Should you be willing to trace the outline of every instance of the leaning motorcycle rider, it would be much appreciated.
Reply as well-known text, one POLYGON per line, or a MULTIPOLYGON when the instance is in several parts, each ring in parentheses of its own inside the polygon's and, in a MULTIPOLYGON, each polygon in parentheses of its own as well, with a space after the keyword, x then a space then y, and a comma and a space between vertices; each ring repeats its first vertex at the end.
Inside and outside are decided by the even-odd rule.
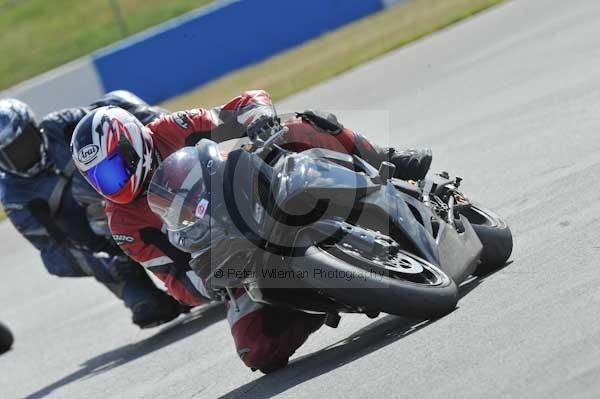
MULTIPOLYGON (((113 107, 99 108, 82 119, 76 128, 71 143, 71 151, 77 167, 93 187, 108 200, 106 209, 112 233, 131 238, 120 243, 125 252, 153 272, 164 281, 173 296, 191 305, 203 303, 207 294, 204 284, 189 266, 190 256, 174 247, 169 241, 160 218, 152 212, 147 201, 148 184, 158 165, 167 157, 182 147, 192 145, 204 138, 219 142, 248 136, 252 139, 266 138, 279 122, 269 94, 261 89, 244 93, 221 107, 183 111, 164 116, 145 126, 127 111, 113 107), (92 154, 91 148, 99 149, 92 154)), ((228 306, 228 319, 239 356, 248 367, 269 372, 285 366, 289 358, 306 339, 323 324, 323 316, 278 309, 254 303, 241 289, 236 291, 236 306, 228 306)), ((362 136, 342 127, 330 130, 319 128, 307 117, 285 123, 289 130, 286 136, 290 149, 297 150, 318 147, 359 154, 368 161, 378 165, 385 159, 397 165, 398 177, 418 179, 425 175, 431 162, 430 151, 398 151, 389 148, 379 149, 362 136)), ((337 124, 335 117, 329 113, 324 119, 337 124)))
MULTIPOLYGON (((125 257, 111 239, 84 221, 89 217, 86 206, 103 201, 75 169, 72 163, 68 147, 73 129, 82 117, 89 112, 86 108, 67 109, 47 115, 37 124, 32 111, 26 104, 14 99, 0 100, 0 199, 5 213, 19 232, 39 250, 44 265, 49 273, 61 277, 78 277, 93 276, 123 301, 132 313, 132 322, 143 328, 152 327, 175 318, 181 311, 181 305, 157 288, 141 267, 125 257), (77 195, 89 202, 83 205, 77 195)), ((148 121, 164 113, 161 109, 153 109, 131 93, 118 91, 106 95, 89 108, 112 104, 125 107, 148 121)), ((98 216, 96 225, 104 218, 98 216)))

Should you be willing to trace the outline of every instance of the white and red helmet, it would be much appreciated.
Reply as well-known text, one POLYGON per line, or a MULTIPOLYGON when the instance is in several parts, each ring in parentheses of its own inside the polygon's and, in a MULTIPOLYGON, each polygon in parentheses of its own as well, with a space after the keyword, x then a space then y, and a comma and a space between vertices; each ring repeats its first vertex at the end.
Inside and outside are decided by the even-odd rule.
POLYGON ((75 128, 71 142, 71 152, 76 166, 91 185, 105 198, 115 203, 126 204, 137 198, 143 190, 152 168, 153 158, 153 142, 151 132, 137 118, 130 113, 118 107, 110 106, 99 108, 91 112, 82 119, 75 128))

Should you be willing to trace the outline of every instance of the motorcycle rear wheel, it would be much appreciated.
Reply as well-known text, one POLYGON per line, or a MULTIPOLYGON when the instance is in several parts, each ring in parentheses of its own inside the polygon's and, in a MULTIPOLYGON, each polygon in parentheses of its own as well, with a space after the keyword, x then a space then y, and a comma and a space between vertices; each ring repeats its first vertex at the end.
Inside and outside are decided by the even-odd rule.
POLYGON ((469 208, 458 212, 467 218, 473 227, 483 245, 481 261, 476 271, 477 276, 487 274, 503 266, 509 258, 512 252, 513 246, 513 240, 511 231, 506 222, 500 217, 488 209, 476 203, 469 208))

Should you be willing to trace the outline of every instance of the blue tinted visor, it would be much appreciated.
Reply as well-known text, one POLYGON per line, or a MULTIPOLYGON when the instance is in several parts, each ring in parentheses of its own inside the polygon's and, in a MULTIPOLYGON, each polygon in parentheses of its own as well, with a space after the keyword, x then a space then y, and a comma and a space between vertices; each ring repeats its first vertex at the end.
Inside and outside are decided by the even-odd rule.
POLYGON ((128 182, 132 174, 131 168, 118 150, 115 151, 104 160, 87 171, 85 172, 88 179, 96 189, 97 189, 104 195, 109 196, 114 194, 121 190, 128 182))

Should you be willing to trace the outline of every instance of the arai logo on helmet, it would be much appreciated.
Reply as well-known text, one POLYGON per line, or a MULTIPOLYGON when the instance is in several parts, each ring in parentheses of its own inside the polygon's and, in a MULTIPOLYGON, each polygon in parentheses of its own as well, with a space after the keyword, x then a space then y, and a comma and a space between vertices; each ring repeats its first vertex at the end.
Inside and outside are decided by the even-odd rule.
POLYGON ((98 145, 94 144, 89 144, 80 149, 78 153, 78 159, 81 163, 86 164, 88 164, 93 161, 96 157, 100 149, 98 145))

